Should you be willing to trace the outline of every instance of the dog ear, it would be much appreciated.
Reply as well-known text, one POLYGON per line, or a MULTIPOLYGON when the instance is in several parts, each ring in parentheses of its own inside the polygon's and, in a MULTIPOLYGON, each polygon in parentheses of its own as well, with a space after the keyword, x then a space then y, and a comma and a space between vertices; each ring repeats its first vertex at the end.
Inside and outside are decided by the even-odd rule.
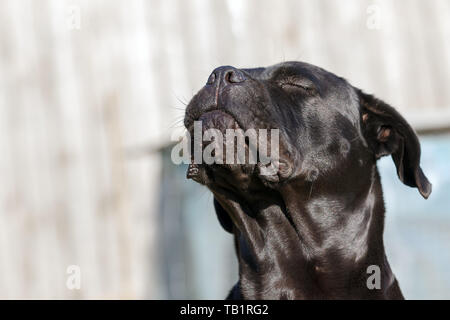
POLYGON ((227 232, 232 233, 233 233, 233 223, 229 215, 216 199, 215 197, 214 200, 214 205, 217 217, 221 225, 227 232))
POLYGON ((360 102, 361 122, 364 135, 377 160, 384 155, 391 155, 397 169, 397 173, 400 180, 406 185, 417 188, 423 197, 427 199, 432 190, 432 186, 424 174, 420 166, 420 157, 421 153, 420 146, 417 136, 414 131, 404 118, 391 106, 371 95, 366 94, 358 90, 360 102))

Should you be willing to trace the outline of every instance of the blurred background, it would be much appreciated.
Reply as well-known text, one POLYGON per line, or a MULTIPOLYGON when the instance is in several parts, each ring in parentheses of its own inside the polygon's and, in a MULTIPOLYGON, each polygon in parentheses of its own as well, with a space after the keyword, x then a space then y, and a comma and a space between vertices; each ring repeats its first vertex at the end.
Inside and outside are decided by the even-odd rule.
POLYGON ((400 1, 352 0, 257 0, 129 1, 0 0, 0 236, 0 298, 48 299, 135 298, 140 299, 223 298, 236 280, 238 272, 231 237, 219 226, 212 208, 212 197, 206 189, 185 178, 186 167, 174 165, 170 159, 170 149, 177 132, 181 132, 185 105, 216 66, 259 67, 289 60, 300 60, 315 64, 346 78, 354 85, 376 95, 396 107, 419 133, 422 146, 422 167, 433 185, 433 193, 426 202, 416 190, 402 185, 397 179, 391 159, 382 159, 380 166, 387 205, 385 239, 388 256, 406 297, 411 299, 450 298, 450 0, 404 0, 400 1), (70 285, 72 265, 79 269, 80 287, 70 285))

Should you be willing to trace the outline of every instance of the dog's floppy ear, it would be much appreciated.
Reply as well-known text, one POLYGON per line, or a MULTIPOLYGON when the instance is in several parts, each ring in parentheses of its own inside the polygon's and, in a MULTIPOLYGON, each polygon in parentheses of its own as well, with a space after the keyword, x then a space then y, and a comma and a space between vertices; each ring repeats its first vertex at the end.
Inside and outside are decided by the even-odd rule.
POLYGON ((227 232, 232 233, 233 233, 233 223, 229 215, 216 199, 215 197, 214 200, 214 205, 217 217, 221 225, 227 232))
POLYGON ((364 135, 377 160, 384 155, 391 155, 397 169, 397 173, 400 180, 406 185, 413 187, 417 187, 422 196, 426 199, 430 194, 432 190, 432 186, 424 174, 420 166, 420 157, 421 153, 420 146, 417 136, 412 128, 400 114, 392 107, 371 95, 366 94, 359 90, 358 91, 360 102, 361 122, 364 135))

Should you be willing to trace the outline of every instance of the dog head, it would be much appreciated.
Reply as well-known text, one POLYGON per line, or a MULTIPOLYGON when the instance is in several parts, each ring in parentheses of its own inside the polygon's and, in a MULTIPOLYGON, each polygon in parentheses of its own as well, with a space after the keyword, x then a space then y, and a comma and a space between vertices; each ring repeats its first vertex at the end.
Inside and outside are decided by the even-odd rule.
POLYGON ((187 129, 193 135, 194 121, 202 121, 202 131, 214 128, 223 133, 228 129, 256 129, 279 129, 278 153, 275 173, 263 175, 261 162, 234 164, 219 163, 192 165, 188 175, 211 188, 225 187, 231 191, 242 193, 267 188, 275 189, 293 182, 307 182, 326 181, 345 191, 349 181, 356 181, 370 174, 370 169, 380 157, 390 155, 395 163, 399 179, 406 185, 417 188, 426 199, 431 192, 431 185, 420 168, 420 144, 414 131, 402 116, 392 107, 352 86, 344 79, 313 65, 300 62, 285 62, 267 68, 239 69, 229 66, 219 67, 212 72, 204 87, 194 96, 187 107, 184 121, 187 129))

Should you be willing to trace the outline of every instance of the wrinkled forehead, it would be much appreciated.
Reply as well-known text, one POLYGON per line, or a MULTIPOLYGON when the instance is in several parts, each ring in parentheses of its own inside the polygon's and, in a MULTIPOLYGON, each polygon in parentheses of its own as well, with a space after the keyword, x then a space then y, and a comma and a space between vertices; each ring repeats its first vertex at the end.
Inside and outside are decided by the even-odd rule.
POLYGON ((288 62, 284 62, 277 64, 264 68, 247 68, 241 69, 250 75, 254 78, 260 80, 275 80, 280 78, 287 77, 295 76, 309 78, 310 80, 323 81, 342 81, 344 80, 331 73, 319 67, 303 62, 290 61, 288 62))

